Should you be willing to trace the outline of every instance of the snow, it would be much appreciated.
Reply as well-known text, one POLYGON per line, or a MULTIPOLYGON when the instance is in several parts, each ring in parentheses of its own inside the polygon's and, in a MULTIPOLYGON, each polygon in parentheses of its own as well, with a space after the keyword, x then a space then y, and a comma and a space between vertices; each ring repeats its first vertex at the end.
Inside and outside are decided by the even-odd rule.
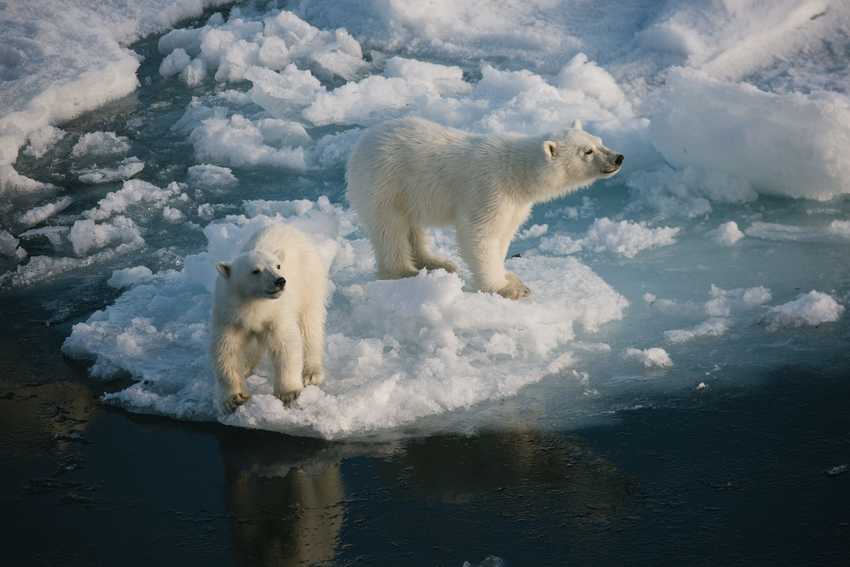
POLYGON ((643 365, 644 368, 669 368, 673 366, 673 362, 665 349, 658 347, 654 347, 643 349, 629 347, 623 353, 623 358, 636 361, 643 365))
POLYGON ((107 156, 115 154, 124 154, 129 150, 130 146, 127 138, 112 132, 97 131, 84 134, 79 139, 72 149, 72 157, 79 158, 86 156, 107 156))
POLYGON ((84 212, 84 216, 94 220, 104 220, 117 213, 124 213, 133 205, 141 203, 150 203, 160 208, 169 200, 179 196, 183 188, 175 182, 162 189, 148 182, 140 180, 129 180, 124 182, 121 189, 108 194, 98 202, 97 206, 84 212))
MULTIPOLYGON (((539 247, 541 251, 561 255, 570 255, 584 250, 598 253, 605 252, 628 258, 633 258, 642 251, 674 244, 680 229, 676 227, 666 227, 650 228, 645 222, 621 221, 613 221, 605 216, 595 220, 582 238, 575 238, 566 234, 553 234, 542 239, 539 247)), ((548 233, 548 228, 540 234, 548 233)))
POLYGON ((238 180, 230 168, 218 166, 211 164, 200 164, 192 166, 188 169, 188 178, 191 185, 202 188, 211 188, 226 189, 234 186, 238 184, 238 180))
POLYGON ((643 223, 637 223, 625 220, 617 222, 613 221, 605 216, 594 221, 583 241, 583 245, 597 252, 608 251, 629 258, 633 258, 641 251, 658 247, 669 246, 675 243, 675 237, 680 232, 680 228, 670 227, 649 228, 643 223))
POLYGON ((106 396, 108 401, 134 410, 201 420, 217 419, 232 425, 331 438, 362 434, 407 423, 414 419, 509 395, 573 363, 570 346, 578 333, 593 333, 605 323, 622 318, 628 302, 585 265, 575 260, 541 256, 511 260, 510 265, 536 292, 528 302, 512 302, 495 295, 465 292, 460 277, 440 271, 403 280, 374 281, 374 260, 367 242, 355 232, 351 212, 322 199, 316 202, 264 202, 245 207, 247 215, 230 216, 205 228, 208 250, 185 258, 182 271, 159 273, 145 285, 132 287, 113 304, 75 327, 63 347, 67 355, 95 359, 94 374, 121 367, 140 381, 126 389, 106 396), (329 259, 336 290, 330 304, 327 356, 328 380, 320 387, 307 387, 295 407, 287 410, 271 393, 266 368, 248 380, 253 399, 231 416, 217 416, 213 402, 213 379, 208 359, 210 293, 215 277, 214 261, 230 259, 248 237, 263 226, 282 219, 313 234, 324 256, 329 259), (273 216, 257 213, 260 208, 273 216))
POLYGON ((628 347, 624 352, 624 358, 637 361, 646 368, 669 368, 674 365, 667 351, 659 347, 653 347, 645 349, 639 349, 632 347, 628 347))
POLYGON ((186 218, 184 214, 178 209, 169 206, 165 206, 162 210, 162 215, 165 220, 170 223, 177 223, 182 222, 186 218))
POLYGON ((97 167, 75 170, 80 182, 88 184, 99 184, 125 180, 130 178, 141 172, 145 168, 145 163, 133 156, 131 156, 120 161, 113 166, 107 167, 97 167))
POLYGON ((664 332, 665 338, 670 342, 675 344, 688 342, 698 338, 709 337, 716 337, 724 335, 730 329, 730 321, 725 318, 719 317, 717 318, 711 318, 693 327, 684 329, 676 329, 664 332))
POLYGON ((744 234, 740 229, 735 221, 728 221, 718 226, 712 233, 713 239, 720 245, 729 247, 735 245, 740 240, 746 236, 744 234))
POLYGON ((715 170, 746 181, 758 192, 823 200, 849 192, 850 156, 839 149, 850 145, 850 101, 838 96, 769 93, 745 83, 730 83, 713 78, 699 71, 681 69, 671 71, 663 95, 658 98, 658 108, 651 115, 650 129, 654 145, 670 164, 680 167, 690 166, 715 170))
POLYGON ((29 142, 23 151, 27 155, 36 158, 42 158, 50 149, 54 145, 66 135, 66 132, 58 128, 51 126, 46 126, 29 134, 29 142))
POLYGON ((18 220, 23 225, 28 227, 36 225, 41 223, 66 209, 73 202, 73 198, 65 196, 53 202, 51 202, 30 209, 20 216, 18 220))
POLYGON ((733 311, 739 311, 743 309, 749 309, 769 302, 772 298, 772 294, 770 290, 763 286, 759 286, 746 289, 742 288, 727 290, 720 288, 712 284, 709 291, 709 295, 710 299, 704 304, 704 308, 707 315, 714 317, 728 317, 733 311))
POLYGON ((17 173, 13 167, 19 151, 31 134, 48 126, 55 126, 132 92, 139 85, 135 75, 140 60, 125 45, 154 32, 166 29, 183 19, 199 15, 205 7, 225 4, 225 0, 147 0, 140 2, 129 0, 114 0, 107 6, 92 0, 71 0, 59 3, 48 0, 6 3, 0 17, 0 29, 4 30, 3 48, 0 52, 0 154, 0 190, 38 190, 32 180, 17 173))
POLYGON ((524 240, 528 239, 537 238, 544 235, 548 232, 548 225, 544 224, 534 224, 527 228, 522 230, 516 235, 515 239, 520 240, 524 240))
POLYGON ((114 244, 123 244, 143 242, 136 224, 130 219, 124 216, 116 216, 111 222, 97 223, 93 220, 88 219, 76 221, 71 228, 68 238, 72 245, 75 253, 79 256, 85 256, 90 252, 114 244))
POLYGON ((136 267, 127 268, 114 271, 108 280, 106 285, 118 289, 125 289, 142 283, 146 283, 153 279, 153 274, 151 270, 144 266, 134 266, 136 267))
POLYGON ((817 231, 809 230, 800 226, 757 221, 751 224, 745 231, 746 236, 767 240, 780 241, 798 241, 817 238, 817 231))
POLYGON ((836 235, 846 238, 850 238, 850 221, 842 220, 832 220, 828 226, 828 231, 836 235))
POLYGON ((235 167, 259 166, 276 167, 301 171, 306 169, 304 149, 299 147, 273 145, 273 134, 264 132, 253 122, 241 115, 235 114, 228 119, 220 118, 209 118, 202 121, 201 126, 193 131, 190 138, 194 146, 196 158, 200 160, 209 160, 235 167))
POLYGON ((164 77, 169 77, 182 72, 191 62, 191 58, 184 49, 177 48, 164 58, 159 69, 159 73, 164 77))
POLYGON ((20 241, 11 234, 5 230, 0 229, 0 255, 13 258, 17 257, 20 249, 19 246, 20 241))
POLYGON ((770 309, 765 318, 768 329, 774 331, 819 325, 834 322, 840 319, 845 308, 829 294, 813 290, 807 293, 800 294, 796 299, 770 309))
POLYGON ((42 237, 46 238, 54 249, 59 249, 62 245, 64 239, 70 230, 70 227, 66 226, 46 226, 42 227, 29 229, 23 232, 18 236, 22 239, 26 239, 42 237))

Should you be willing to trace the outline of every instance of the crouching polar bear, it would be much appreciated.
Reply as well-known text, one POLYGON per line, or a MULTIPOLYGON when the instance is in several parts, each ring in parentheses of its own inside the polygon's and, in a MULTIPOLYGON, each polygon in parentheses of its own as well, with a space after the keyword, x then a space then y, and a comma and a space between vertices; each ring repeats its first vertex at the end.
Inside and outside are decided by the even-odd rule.
POLYGON ((534 204, 560 197, 597 180, 615 175, 621 168, 624 156, 605 147, 600 139, 584 131, 578 121, 562 135, 518 138, 475 135, 416 118, 403 118, 382 123, 366 130, 354 147, 346 171, 348 200, 357 212, 375 250, 380 278, 390 279, 413 276, 421 269, 444 269, 453 273, 457 268, 449 261, 431 254, 425 227, 455 225, 461 256, 471 271, 474 286, 481 291, 494 292, 512 300, 524 297, 531 293, 515 274, 505 270, 504 261, 510 243, 516 231, 526 220, 534 204))
POLYGON ((288 406, 307 384, 321 384, 324 378, 323 359, 328 270, 313 245, 303 233, 288 225, 274 224, 261 230, 248 241, 237 258, 230 263, 217 263, 218 275, 213 296, 212 333, 211 353, 216 373, 220 404, 225 411, 232 411, 250 398, 243 381, 258 364, 263 354, 268 354, 272 365, 274 393, 288 406))

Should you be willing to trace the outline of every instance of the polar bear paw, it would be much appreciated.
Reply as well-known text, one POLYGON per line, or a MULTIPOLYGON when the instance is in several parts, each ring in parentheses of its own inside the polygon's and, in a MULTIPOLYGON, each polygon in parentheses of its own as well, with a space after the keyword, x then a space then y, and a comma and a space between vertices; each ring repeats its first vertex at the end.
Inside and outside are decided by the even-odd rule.
POLYGON ((304 386, 313 385, 318 385, 324 382, 324 372, 320 369, 311 369, 305 368, 302 374, 302 379, 304 386))
POLYGON ((276 394, 281 401, 285 407, 290 407, 295 401, 299 396, 302 390, 294 390, 292 391, 284 392, 276 394))
POLYGON ((521 299, 527 297, 531 294, 531 290, 521 281, 517 275, 511 272, 506 272, 506 278, 508 282, 504 287, 497 291, 498 294, 508 299, 515 300, 521 299))
POLYGON ((227 413, 231 413, 250 399, 251 395, 243 392, 238 392, 233 394, 226 396, 222 403, 222 407, 227 413))

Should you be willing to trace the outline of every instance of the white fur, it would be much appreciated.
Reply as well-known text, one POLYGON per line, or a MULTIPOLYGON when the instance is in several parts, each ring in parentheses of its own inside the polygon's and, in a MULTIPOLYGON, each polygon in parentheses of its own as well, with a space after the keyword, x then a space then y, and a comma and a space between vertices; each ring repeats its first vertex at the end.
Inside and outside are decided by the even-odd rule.
POLYGON ((295 228, 278 223, 260 231, 244 247, 241 254, 231 263, 219 263, 213 301, 211 354, 216 372, 220 401, 224 410, 231 411, 249 398, 244 386, 244 380, 256 366, 264 353, 268 353, 273 369, 274 393, 289 405, 307 384, 320 384, 324 380, 323 359, 327 286, 327 269, 309 239, 295 228), (282 277, 286 283, 281 291, 277 282, 282 277))
POLYGON ((603 146, 600 139, 583 131, 579 122, 561 135, 519 138, 475 135, 416 118, 404 118, 379 124, 365 131, 353 150, 347 169, 348 197, 375 248, 379 277, 388 279, 413 276, 422 268, 456 270, 452 263, 429 253, 426 227, 455 225, 461 255, 472 273, 473 285, 479 290, 498 293, 513 300, 525 296, 530 292, 516 275, 504 269, 504 260, 510 243, 518 227, 525 222, 534 204, 559 197, 619 171, 618 154, 603 146))

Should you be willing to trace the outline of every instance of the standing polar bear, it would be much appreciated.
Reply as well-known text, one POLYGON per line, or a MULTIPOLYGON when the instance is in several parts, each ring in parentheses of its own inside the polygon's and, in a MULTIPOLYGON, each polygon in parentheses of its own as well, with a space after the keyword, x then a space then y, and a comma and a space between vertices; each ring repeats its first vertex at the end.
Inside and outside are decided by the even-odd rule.
POLYGON ((534 204, 563 196, 598 179, 613 176, 620 170, 624 156, 605 147, 599 138, 584 131, 578 121, 562 135, 518 138, 476 135, 449 128, 418 118, 403 118, 379 124, 365 131, 353 150, 347 166, 348 199, 358 214, 375 250, 380 278, 392 279, 413 276, 421 269, 457 271, 453 263, 431 254, 425 227, 455 225, 461 255, 471 271, 474 286, 481 291, 494 292, 510 299, 524 298, 531 292, 515 274, 505 270, 504 261, 510 243, 516 231, 526 220, 534 204))
POLYGON ((280 223, 263 228, 247 242, 239 256, 230 263, 217 263, 218 274, 213 297, 212 332, 212 355, 219 391, 219 400, 223 409, 229 412, 250 399, 243 382, 258 364, 263 354, 267 353, 272 364, 274 393, 288 406, 307 384, 321 384, 324 378, 323 365, 325 306, 328 283, 327 268, 309 239, 295 228, 280 223))

